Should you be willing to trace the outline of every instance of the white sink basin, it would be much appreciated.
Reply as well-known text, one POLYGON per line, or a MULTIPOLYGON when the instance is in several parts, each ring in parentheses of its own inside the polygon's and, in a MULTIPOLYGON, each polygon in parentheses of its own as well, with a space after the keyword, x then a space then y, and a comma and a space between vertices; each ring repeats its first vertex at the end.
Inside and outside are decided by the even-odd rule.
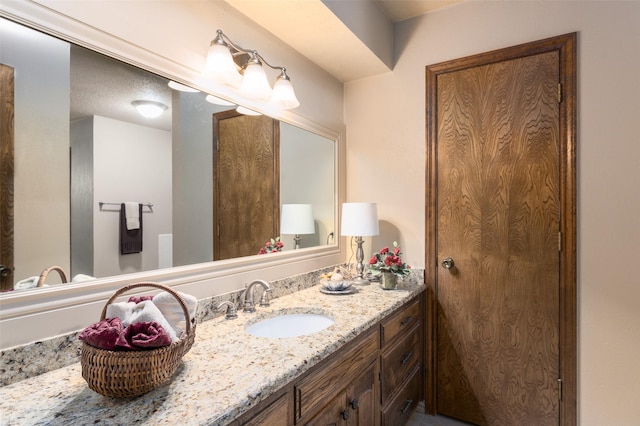
POLYGON ((323 330, 332 325, 335 321, 328 316, 322 314, 310 313, 288 313, 264 319, 252 324, 248 324, 245 328, 246 333, 257 337, 278 338, 285 338, 309 335, 323 330))

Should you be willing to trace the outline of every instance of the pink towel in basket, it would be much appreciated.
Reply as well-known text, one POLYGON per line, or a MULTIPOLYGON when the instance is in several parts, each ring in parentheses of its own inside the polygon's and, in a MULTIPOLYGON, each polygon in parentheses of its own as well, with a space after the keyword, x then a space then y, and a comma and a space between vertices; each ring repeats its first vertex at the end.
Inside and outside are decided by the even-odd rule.
POLYGON ((131 324, 120 334, 116 343, 116 348, 127 350, 134 350, 151 349, 170 345, 173 342, 171 338, 161 325, 156 322, 139 322, 131 324))
POLYGON ((92 346, 99 348, 99 349, 112 350, 116 347, 116 343, 124 329, 122 322, 119 318, 107 318, 97 323, 90 325, 83 330, 78 337, 81 340, 92 346))

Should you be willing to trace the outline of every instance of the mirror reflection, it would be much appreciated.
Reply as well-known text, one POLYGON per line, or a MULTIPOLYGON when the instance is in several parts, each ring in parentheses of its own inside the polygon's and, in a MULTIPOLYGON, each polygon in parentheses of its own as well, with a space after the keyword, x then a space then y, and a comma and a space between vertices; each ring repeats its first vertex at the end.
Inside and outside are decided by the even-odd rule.
MULTIPOLYGON (((3 105, 12 105, 2 112, 2 177, 13 175, 13 182, 0 182, 2 234, 0 272, 3 290, 36 285, 42 272, 55 265, 66 272, 69 281, 85 280, 258 254, 271 238, 281 237, 284 251, 333 243, 336 142, 315 132, 267 117, 237 113, 235 105, 220 105, 209 95, 178 84, 124 63, 0 18, 0 55, 3 105), (301 230, 281 222, 284 205, 309 204, 314 228, 301 230), (149 101, 160 109, 156 118, 142 116, 134 104, 149 101)), ((45 284, 58 285, 63 278, 56 272, 45 277, 45 284)))

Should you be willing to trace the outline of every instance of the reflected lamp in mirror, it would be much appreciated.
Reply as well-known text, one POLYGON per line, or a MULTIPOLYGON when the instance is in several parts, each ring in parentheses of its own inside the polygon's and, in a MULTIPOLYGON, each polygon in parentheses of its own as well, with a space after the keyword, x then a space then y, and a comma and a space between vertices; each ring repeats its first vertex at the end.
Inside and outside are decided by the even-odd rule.
POLYGON ((291 234, 295 235, 294 240, 295 245, 294 249, 300 249, 301 234, 315 234, 315 226, 311 204, 282 204, 281 223, 281 234, 291 234))
POLYGON ((364 277, 364 266, 363 262, 364 258, 363 243, 362 236, 374 236, 379 234, 379 228, 377 210, 377 203, 343 203, 342 207, 341 236, 350 236, 355 237, 357 245, 356 256, 356 271, 357 275, 354 281, 358 284, 364 285, 370 283, 364 277))
POLYGON ((209 76, 214 82, 237 88, 240 95, 248 99, 257 100, 268 100, 270 105, 283 109, 292 109, 298 107, 300 103, 297 99, 285 67, 271 65, 255 50, 245 49, 233 43, 221 30, 217 30, 217 35, 211 42, 205 65, 205 76, 209 76), (273 90, 270 85, 263 64, 272 69, 279 71, 273 90))

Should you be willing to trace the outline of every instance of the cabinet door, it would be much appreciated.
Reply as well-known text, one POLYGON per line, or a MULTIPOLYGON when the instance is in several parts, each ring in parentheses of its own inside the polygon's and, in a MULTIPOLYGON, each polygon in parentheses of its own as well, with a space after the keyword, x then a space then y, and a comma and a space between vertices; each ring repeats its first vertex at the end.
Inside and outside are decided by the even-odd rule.
POLYGON ((249 420, 243 421, 240 423, 244 426, 258 426, 262 425, 277 426, 285 426, 289 424, 290 415, 291 397, 289 392, 287 392, 256 415, 249 420))
POLYGON ((347 408, 347 396, 345 391, 341 391, 316 415, 308 422, 304 425, 311 426, 346 426, 350 414, 347 408))
POLYGON ((378 375, 378 362, 375 361, 360 375, 354 380, 347 390, 347 410, 350 411, 348 416, 347 423, 350 426, 377 426, 379 423, 379 412, 377 393, 376 378, 378 375))

